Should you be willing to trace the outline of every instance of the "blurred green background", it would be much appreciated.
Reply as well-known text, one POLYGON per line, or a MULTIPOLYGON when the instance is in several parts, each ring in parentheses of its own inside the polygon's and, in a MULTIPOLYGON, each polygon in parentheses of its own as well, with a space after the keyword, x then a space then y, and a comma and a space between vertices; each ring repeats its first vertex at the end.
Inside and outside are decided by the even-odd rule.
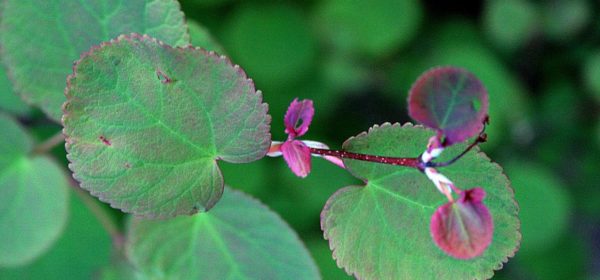
MULTIPOLYGON (((333 148, 339 148, 344 140, 383 122, 408 122, 406 103, 408 89, 420 73, 434 65, 453 65, 467 68, 481 79, 489 91, 491 124, 488 128, 489 140, 481 148, 504 167, 512 182, 521 211, 523 241, 520 250, 494 278, 501 279, 600 279, 600 2, 589 0, 556 0, 536 1, 514 0, 481 1, 387 0, 356 1, 342 0, 275 1, 247 0, 180 0, 190 26, 193 44, 208 46, 227 55, 244 69, 262 91, 273 118, 272 125, 273 140, 284 140, 283 114, 294 97, 314 99, 316 113, 310 131, 304 138, 326 142, 333 148), (207 41, 202 32, 211 33, 215 41, 207 41)), ((267 158, 247 165, 221 164, 227 184, 257 197, 281 215, 300 235, 318 263, 324 279, 350 279, 335 265, 319 226, 319 214, 328 197, 339 188, 358 182, 345 171, 320 159, 313 160, 313 172, 305 179, 294 177, 281 158, 267 158)), ((17 269, 0 269, 0 278, 53 279, 84 279, 96 273, 100 266, 109 262, 110 248, 108 237, 76 196, 72 195, 72 216, 65 233, 49 252, 30 266, 17 269)), ((43 140, 61 129, 36 110, 28 108, 13 93, 4 72, 0 76, 0 110, 15 114, 43 140)), ((64 161, 64 148, 58 146, 53 152, 64 161)), ((113 211, 115 216, 122 217, 119 211, 113 211)))

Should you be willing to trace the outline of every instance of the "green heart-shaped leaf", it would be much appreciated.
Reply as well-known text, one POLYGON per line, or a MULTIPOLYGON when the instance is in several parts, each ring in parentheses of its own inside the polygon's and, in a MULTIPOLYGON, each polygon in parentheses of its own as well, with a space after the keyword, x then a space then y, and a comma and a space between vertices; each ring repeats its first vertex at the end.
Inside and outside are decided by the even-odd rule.
POLYGON ((410 0, 381 0, 359 1, 331 0, 329 1, 320 1, 317 6, 315 15, 318 28, 324 40, 333 44, 343 51, 348 51, 380 57, 384 57, 394 51, 406 46, 418 33, 420 24, 423 20, 423 5, 420 1, 410 0))
MULTIPOLYGON (((481 256, 468 260, 459 260, 447 255, 435 245, 429 230, 431 217, 436 209, 448 201, 424 175, 416 169, 349 160, 343 161, 349 171, 366 182, 366 186, 351 186, 341 189, 329 199, 322 213, 321 224, 339 265, 361 279, 486 279, 492 277, 494 269, 498 269, 517 249, 520 238, 517 208, 508 180, 498 165, 491 162, 482 152, 470 152, 454 165, 439 170, 454 182, 457 187, 465 189, 480 186, 487 194, 484 201, 494 221, 493 241, 481 256)), ((420 127, 384 124, 345 142, 344 149, 351 152, 400 157, 416 157, 421 153, 434 132, 420 127)), ((440 160, 447 159, 463 151, 466 145, 460 144, 447 148, 440 160)))
POLYGON ((153 279, 320 279, 317 267, 304 246, 290 227, 273 212, 254 199, 240 192, 227 188, 220 203, 209 212, 191 216, 184 216, 166 220, 146 220, 134 219, 130 225, 126 248, 127 254, 140 272, 153 279))
POLYGON ((146 33, 173 45, 183 46, 190 43, 183 15, 176 0, 90 0, 82 1, 60 0, 7 0, 2 3, 0 27, 1 40, 0 41, 4 62, 8 67, 10 76, 13 78, 16 92, 22 95, 30 104, 38 106, 53 120, 59 121, 61 116, 61 106, 64 102, 65 79, 70 72, 72 64, 80 54, 95 45, 124 33, 146 33))
POLYGON ((77 63, 66 92, 68 100, 65 104, 64 131, 67 136, 67 148, 70 167, 82 187, 101 199, 126 212, 152 217, 163 217, 194 213, 211 208, 220 198, 223 188, 223 178, 215 161, 220 160, 236 163, 250 162, 265 156, 270 144, 269 123, 271 118, 267 114, 267 105, 262 103, 261 94, 238 66, 234 66, 227 58, 192 47, 173 48, 147 36, 132 34, 94 48, 77 63))
POLYGON ((0 266, 15 266, 29 263, 49 249, 62 232, 67 221, 68 193, 68 181, 60 166, 47 157, 28 155, 32 150, 31 140, 22 128, 13 120, 6 116, 0 114, 0 130, 3 134, 0 140, 0 266))

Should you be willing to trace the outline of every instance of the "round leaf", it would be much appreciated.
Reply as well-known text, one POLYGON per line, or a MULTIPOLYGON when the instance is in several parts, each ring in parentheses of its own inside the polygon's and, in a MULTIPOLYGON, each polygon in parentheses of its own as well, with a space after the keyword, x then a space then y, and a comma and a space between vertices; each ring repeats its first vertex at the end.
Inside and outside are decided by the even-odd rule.
POLYGON ((240 5, 231 15, 229 21, 225 23, 220 34, 224 48, 231 57, 246 69, 261 87, 284 89, 276 94, 284 94, 289 90, 290 84, 297 83, 305 75, 310 72, 317 53, 316 41, 313 37, 310 29, 301 10, 292 5, 273 4, 261 5, 249 3, 245 5, 240 5))
POLYGON ((547 38, 551 40, 567 43, 570 41, 575 39, 578 34, 585 30, 585 28, 594 18, 594 8, 591 2, 583 0, 555 0, 550 2, 546 1, 541 2, 541 11, 543 15, 543 30, 547 38))
POLYGON ((9 80, 6 74, 4 67, 0 67, 0 110, 13 114, 21 115, 25 115, 29 113, 30 109, 12 89, 12 85, 9 80))
POLYGON ((588 89, 593 95, 596 101, 600 103, 600 49, 594 52, 588 56, 584 63, 582 71, 583 71, 583 76, 584 82, 588 89))
POLYGON ((172 279, 284 279, 292 277, 294 279, 320 279, 318 269, 298 237, 281 218, 257 201, 238 191, 226 189, 221 203, 209 212, 191 216, 178 217, 164 221, 134 219, 130 225, 126 248, 127 253, 134 264, 142 273, 151 278, 172 279))
POLYGON ((92 46, 108 40, 124 33, 139 32, 154 36, 170 44, 183 46, 189 43, 187 29, 178 2, 174 0, 99 0, 87 1, 53 0, 42 1, 28 0, 7 0, 2 3, 0 30, 2 37, 0 41, 3 58, 15 83, 15 91, 22 95, 30 104, 38 106, 53 120, 59 121, 61 116, 61 106, 65 100, 64 93, 65 79, 70 72, 73 61, 92 46))
POLYGON ((93 277, 101 266, 107 264, 110 258, 111 244, 110 237, 97 218, 83 202, 79 196, 73 195, 67 205, 70 214, 68 223, 62 235, 51 249, 45 254, 29 265, 4 269, 0 269, 0 279, 7 280, 39 279, 50 280, 77 279, 98 279, 93 277))
POLYGON ((524 46, 536 35, 535 33, 539 27, 540 21, 537 8, 534 3, 529 1, 517 0, 506 0, 502 1, 489 1, 485 2, 485 7, 483 19, 483 23, 486 33, 497 47, 503 50, 509 51, 513 51, 524 46))
POLYGON ((487 208, 482 201, 485 196, 485 192, 480 188, 476 187, 462 192, 458 201, 446 203, 438 208, 432 217, 431 222, 431 234, 436 244, 447 253, 452 256, 461 259, 469 259, 480 255, 488 248, 493 236, 493 222, 487 208))
MULTIPOLYGON (((517 207, 508 180, 498 165, 491 162, 482 152, 469 152, 459 162, 440 170, 460 188, 464 189, 480 186, 486 193, 485 203, 494 222, 494 231, 491 243, 481 256, 468 260, 460 260, 447 255, 436 246, 430 234, 430 219, 438 207, 448 201, 423 174, 411 168, 348 160, 343 161, 351 173, 367 182, 365 186, 349 186, 338 191, 329 199, 322 213, 321 226, 339 265, 360 279, 486 279, 492 277, 494 269, 499 269, 508 257, 513 256, 520 239, 517 207)), ((415 157, 419 155, 434 132, 420 127, 384 124, 354 138, 350 138, 343 146, 346 151, 386 156, 415 157)), ((439 159, 443 161, 461 152, 465 144, 450 146, 439 159)))
POLYGON ((215 161, 220 160, 236 163, 250 162, 265 156, 270 144, 269 123, 270 119, 260 93, 239 67, 234 65, 226 58, 191 47, 174 49, 150 37, 131 34, 94 48, 77 63, 66 92, 69 100, 65 103, 64 130, 67 137, 67 150, 71 168, 82 187, 101 199, 126 212, 153 217, 163 217, 194 213, 211 208, 222 195, 223 179, 215 161))
POLYGON ((519 214, 522 221, 522 232, 524 240, 520 250, 520 254, 529 254, 539 253, 555 244, 567 231, 573 214, 572 203, 570 195, 565 187, 552 171, 541 165, 523 162, 524 161, 513 161, 505 165, 506 171, 512 182, 515 189, 515 195, 519 202, 520 210, 519 214))
POLYGON ((428 71, 421 75, 412 87, 409 94, 409 113, 411 117, 429 127, 441 131, 451 143, 461 142, 477 134, 482 130, 488 111, 488 96, 483 84, 471 73, 461 68, 449 67, 439 67, 428 71))
POLYGON ((28 157, 31 147, 31 141, 22 129, 12 119, 0 114, 0 130, 4 134, 0 139, 0 180, 0 237, 0 266, 12 266, 23 265, 32 261, 37 257, 46 252, 61 234, 67 221, 68 191, 68 182, 60 166, 48 158, 44 157, 28 157))
POLYGON ((363 53, 368 55, 381 57, 407 45, 416 35, 423 18, 423 9, 421 1, 411 0, 383 0, 361 1, 329 0, 319 2, 316 11, 317 22, 324 39, 331 42, 343 51, 347 50, 353 52, 363 53))

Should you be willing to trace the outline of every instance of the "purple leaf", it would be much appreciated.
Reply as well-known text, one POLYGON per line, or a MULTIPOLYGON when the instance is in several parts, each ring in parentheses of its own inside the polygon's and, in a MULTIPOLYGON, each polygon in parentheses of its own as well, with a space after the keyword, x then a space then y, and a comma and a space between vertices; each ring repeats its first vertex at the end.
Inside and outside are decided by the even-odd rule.
POLYGON ((456 258, 463 259, 468 259, 476 257, 482 254, 492 241, 493 231, 493 222, 490 214, 487 208, 482 202, 486 192, 481 188, 478 187, 462 192, 460 198, 454 202, 449 202, 438 208, 432 217, 430 228, 435 244, 448 254, 456 258))
POLYGON ((482 83, 471 73, 463 69, 454 67, 439 67, 426 72, 419 77, 412 87, 409 93, 409 113, 412 118, 428 127, 438 130, 444 134, 449 144, 461 142, 475 135, 481 131, 488 113, 488 94, 482 83))
POLYGON ((310 124, 312 120, 314 113, 314 109, 312 100, 303 100, 299 102, 297 98, 292 101, 289 107, 284 118, 284 122, 286 129, 285 131, 291 139, 304 135, 308 130, 310 124))
POLYGON ((309 147, 302 142, 298 140, 294 140, 290 141, 287 141, 281 145, 281 151, 286 162, 292 171, 298 176, 303 178, 307 176, 311 169, 311 155, 309 147))

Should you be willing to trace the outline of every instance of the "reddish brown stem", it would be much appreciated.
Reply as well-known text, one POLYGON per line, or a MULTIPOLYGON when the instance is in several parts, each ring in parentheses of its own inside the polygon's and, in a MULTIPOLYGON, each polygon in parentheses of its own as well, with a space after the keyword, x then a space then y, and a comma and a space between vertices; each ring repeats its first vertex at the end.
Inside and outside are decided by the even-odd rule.
POLYGON ((314 154, 332 156, 340 158, 345 158, 363 161, 373 162, 391 165, 396 165, 416 168, 421 170, 423 168, 422 163, 419 158, 411 158, 389 157, 373 155, 355 153, 343 151, 322 149, 316 148, 310 148, 310 152, 314 154))

